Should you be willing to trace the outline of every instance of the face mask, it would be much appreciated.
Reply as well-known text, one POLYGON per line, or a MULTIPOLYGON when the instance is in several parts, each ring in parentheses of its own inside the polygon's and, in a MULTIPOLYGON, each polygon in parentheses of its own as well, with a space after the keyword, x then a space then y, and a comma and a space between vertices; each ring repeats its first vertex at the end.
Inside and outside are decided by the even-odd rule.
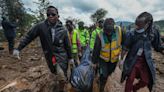
POLYGON ((142 29, 136 30, 137 33, 143 33, 145 31, 143 27, 142 29))

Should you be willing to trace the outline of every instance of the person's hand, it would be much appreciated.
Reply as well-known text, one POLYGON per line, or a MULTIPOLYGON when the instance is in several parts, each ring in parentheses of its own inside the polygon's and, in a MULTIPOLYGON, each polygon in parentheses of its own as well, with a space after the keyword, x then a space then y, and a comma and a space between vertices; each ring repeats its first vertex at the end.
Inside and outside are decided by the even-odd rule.
POLYGON ((163 55, 164 55, 164 50, 160 53, 163 55))
POLYGON ((74 59, 70 59, 69 62, 70 66, 74 66, 74 59))
POLYGON ((82 57, 82 53, 80 51, 78 54, 79 57, 82 57))
POLYGON ((119 62, 119 66, 120 70, 124 70, 123 69, 124 60, 122 60, 119 62))
POLYGON ((13 54, 13 56, 20 60, 21 59, 20 56, 20 51, 16 49, 14 49, 13 54))
POLYGON ((68 62, 67 75, 67 80, 70 81, 71 74, 72 70, 74 67, 74 60, 72 59, 71 58, 68 62))
POLYGON ((97 64, 93 64, 91 65, 95 70, 97 68, 97 64))

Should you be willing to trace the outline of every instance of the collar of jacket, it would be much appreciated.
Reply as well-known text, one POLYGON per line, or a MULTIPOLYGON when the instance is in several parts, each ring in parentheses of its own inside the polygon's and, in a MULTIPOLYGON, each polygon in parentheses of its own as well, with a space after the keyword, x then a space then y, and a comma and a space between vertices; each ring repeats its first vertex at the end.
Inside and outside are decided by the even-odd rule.
MULTIPOLYGON (((58 26, 62 26, 62 23, 59 19, 56 23, 56 25, 53 25, 57 27, 58 26)), ((51 25, 50 24, 46 18, 45 23, 47 26, 53 26, 51 25)))

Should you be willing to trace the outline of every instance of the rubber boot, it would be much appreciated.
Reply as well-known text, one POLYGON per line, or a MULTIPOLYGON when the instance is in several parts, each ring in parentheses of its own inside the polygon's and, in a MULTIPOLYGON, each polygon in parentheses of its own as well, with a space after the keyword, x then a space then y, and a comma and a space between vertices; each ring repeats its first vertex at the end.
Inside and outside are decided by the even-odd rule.
POLYGON ((62 80, 63 81, 59 81, 59 92, 65 92, 64 89, 66 82, 62 80))
POLYGON ((107 80, 106 78, 100 77, 100 92, 104 92, 105 85, 107 80))
POLYGON ((9 54, 12 55, 13 53, 13 49, 9 49, 9 54))

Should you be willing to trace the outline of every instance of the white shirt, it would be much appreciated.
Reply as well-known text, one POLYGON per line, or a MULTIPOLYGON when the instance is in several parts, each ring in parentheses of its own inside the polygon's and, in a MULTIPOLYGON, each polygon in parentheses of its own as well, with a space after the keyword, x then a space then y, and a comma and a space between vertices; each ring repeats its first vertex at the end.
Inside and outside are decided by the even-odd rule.
POLYGON ((52 38, 52 42, 54 42, 55 34, 55 29, 53 28, 51 28, 52 38))

